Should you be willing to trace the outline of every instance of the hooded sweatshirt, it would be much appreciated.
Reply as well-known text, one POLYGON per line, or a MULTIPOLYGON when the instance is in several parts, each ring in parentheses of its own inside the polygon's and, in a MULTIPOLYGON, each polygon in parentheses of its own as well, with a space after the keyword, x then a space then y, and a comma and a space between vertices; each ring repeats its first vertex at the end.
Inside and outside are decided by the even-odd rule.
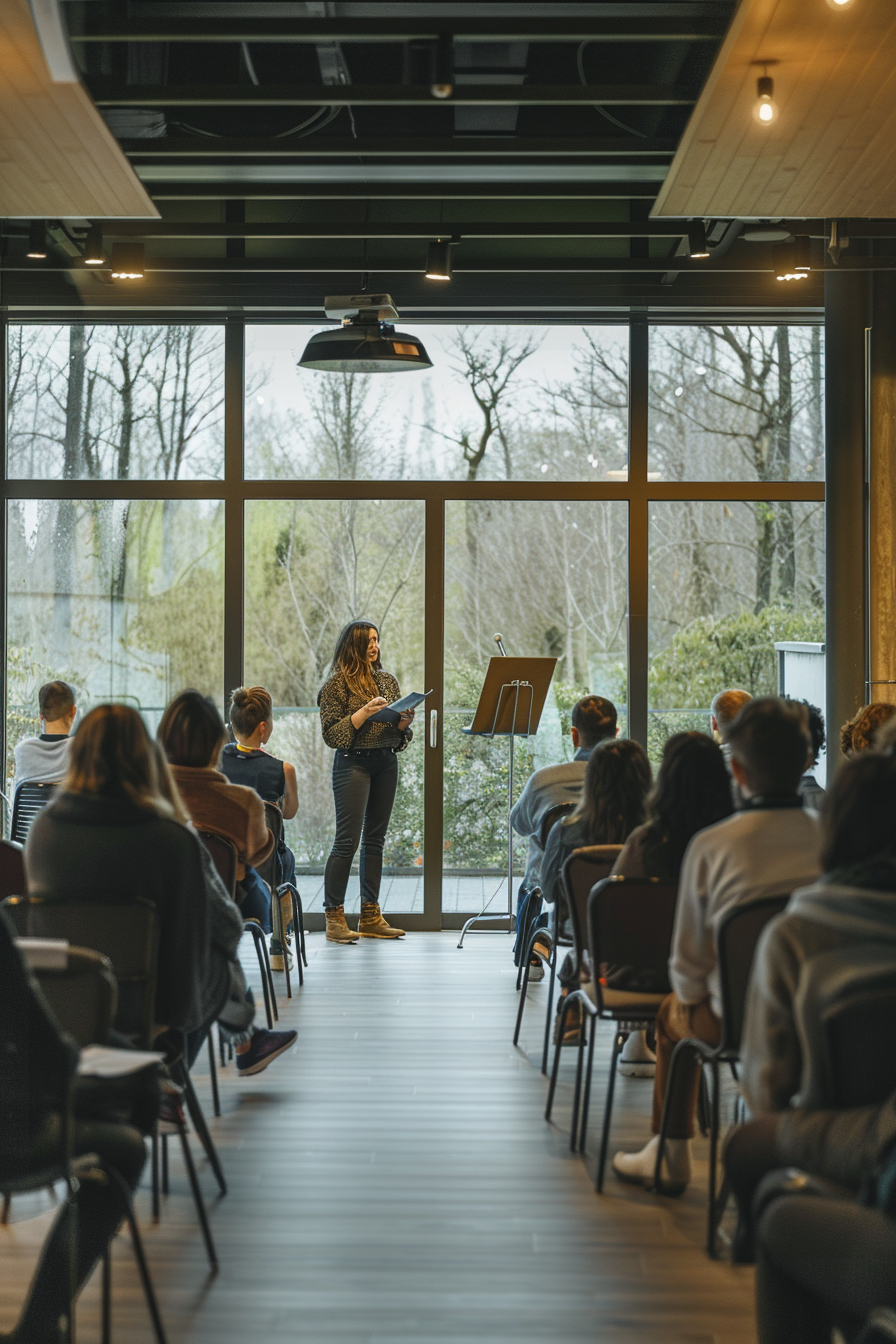
POLYGON ((767 926, 756 950, 742 1042, 742 1089, 753 1115, 784 1110, 795 1104, 816 1105, 823 1103, 824 1053, 816 1005, 806 1002, 806 987, 811 984, 813 959, 824 958, 825 976, 819 977, 829 1001, 869 973, 896 972, 896 858, 877 857, 865 864, 830 872, 813 884, 795 892, 785 912, 767 926))

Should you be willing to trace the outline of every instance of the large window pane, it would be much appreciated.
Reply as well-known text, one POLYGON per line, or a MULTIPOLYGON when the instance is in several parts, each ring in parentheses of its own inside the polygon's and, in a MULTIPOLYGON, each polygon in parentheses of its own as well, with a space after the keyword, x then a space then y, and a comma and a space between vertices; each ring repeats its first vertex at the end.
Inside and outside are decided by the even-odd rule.
POLYGON ((824 479, 823 394, 823 330, 821 326, 681 326, 650 329, 649 422, 650 431, 649 470, 657 480, 795 481, 824 479))
POLYGON ((824 540, 823 505, 818 502, 653 502, 650 507, 649 737, 652 755, 657 759, 669 734, 686 729, 709 730, 709 707, 716 692, 736 686, 756 695, 778 693, 776 642, 824 642, 824 540))
POLYGON ((10 325, 8 340, 8 477, 29 479, 170 480, 221 478, 223 469, 224 328, 220 327, 121 325, 10 325))
MULTIPOLYGON (((537 736, 516 741, 515 784, 519 792, 533 769, 572 758, 569 711, 580 697, 592 691, 613 699, 621 713, 621 731, 625 734, 627 547, 627 506, 624 502, 512 501, 457 501, 446 505, 446 686, 444 807, 443 902, 445 910, 476 910, 493 891, 497 910, 505 905, 499 874, 506 869, 507 781, 509 763, 507 739, 471 739, 460 731, 470 721, 489 659, 496 652, 493 635, 501 631, 509 655, 556 656, 559 660, 537 736)), ((515 868, 524 872, 526 841, 516 845, 515 868)))
POLYGON ((42 682, 59 677, 75 685, 81 711, 102 700, 124 700, 139 708, 153 732, 168 699, 186 686, 196 686, 220 702, 223 683, 223 514, 219 502, 171 501, 11 501, 8 507, 7 634, 7 771, 13 748, 20 738, 38 731, 37 691, 42 682))
POLYGON ((615 480, 627 478, 628 333, 625 327, 438 327, 409 321, 401 324, 421 337, 433 362, 433 369, 388 375, 337 374, 296 369, 313 326, 249 326, 246 345, 246 473, 254 479, 615 480))
MULTIPOLYGON (((380 628, 384 667, 395 674, 403 690, 423 690, 424 590, 424 504, 419 501, 311 501, 255 501, 246 505, 245 677, 247 684, 264 684, 273 696, 276 726, 269 750, 296 765, 299 781, 299 813, 286 826, 286 836, 305 879, 302 890, 305 909, 322 909, 322 870, 333 839, 334 807, 331 783, 333 753, 322 741, 317 700, 339 632, 350 619, 369 618, 380 628)), ((389 911, 422 911, 424 723, 420 721, 414 742, 399 757, 400 781, 385 853, 382 905, 389 911)), ((347 908, 358 909, 358 889, 355 879, 350 885, 347 908)))

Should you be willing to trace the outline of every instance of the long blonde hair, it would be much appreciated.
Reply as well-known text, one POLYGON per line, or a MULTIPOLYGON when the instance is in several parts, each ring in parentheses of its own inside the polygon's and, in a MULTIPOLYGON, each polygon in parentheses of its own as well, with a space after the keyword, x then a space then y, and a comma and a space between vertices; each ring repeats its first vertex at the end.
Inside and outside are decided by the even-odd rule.
POLYGON ((158 753, 140 715, 131 706, 111 703, 96 706, 85 717, 72 741, 68 772, 61 787, 67 792, 95 794, 107 798, 127 799, 143 809, 180 820, 176 789, 172 795, 161 775, 158 753))
MULTIPOLYGON (((379 632, 375 624, 367 620, 357 620, 347 624, 338 638, 332 661, 332 675, 341 674, 351 692, 356 695, 374 699, 379 693, 367 655, 370 631, 379 632)), ((378 658, 372 667, 378 671, 382 666, 378 658)))

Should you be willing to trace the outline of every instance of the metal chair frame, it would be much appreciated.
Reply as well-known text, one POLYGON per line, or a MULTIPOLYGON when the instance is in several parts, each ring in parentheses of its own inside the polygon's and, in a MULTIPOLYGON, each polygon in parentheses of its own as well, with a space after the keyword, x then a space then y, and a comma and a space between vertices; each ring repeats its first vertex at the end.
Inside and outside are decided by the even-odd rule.
POLYGON ((280 808, 274 802, 264 801, 266 824, 275 837, 275 844, 271 857, 256 869, 272 889, 272 920, 275 937, 280 941, 284 956, 284 968, 286 979, 287 998, 292 998, 291 975, 288 962, 286 935, 282 925, 282 912, 280 906, 280 898, 285 892, 291 896, 292 919, 296 932, 297 965, 300 988, 304 982, 304 969, 308 966, 305 939, 304 914, 300 893, 294 884, 283 882, 279 854, 279 848, 284 832, 284 820, 280 808))
POLYGON ((58 789, 60 783, 30 780, 26 779, 19 784, 14 795, 10 825, 10 840, 23 845, 31 825, 36 817, 51 800, 54 792, 58 789))
POLYGON ((758 941, 766 925, 786 908, 791 893, 762 897, 736 905, 723 915, 716 930, 716 944, 722 1006, 721 1034, 718 1046, 711 1046, 695 1037, 678 1042, 672 1055, 659 1137, 653 1187, 659 1193, 663 1193, 662 1166, 669 1114, 669 1101, 677 1071, 684 1057, 690 1053, 698 1057, 703 1074, 708 1067, 712 1078, 709 1125, 710 1148, 706 1248, 709 1258, 716 1258, 716 1235, 731 1192, 726 1177, 718 1187, 718 1149, 720 1130, 721 1066, 727 1064, 736 1083, 743 1020, 752 963, 758 941), (750 942, 746 945, 740 932, 740 945, 734 954, 733 946, 738 943, 738 926, 748 920, 755 922, 749 933, 750 942), (747 971, 736 984, 734 972, 736 962, 747 971), (743 955, 749 945, 749 962, 743 955))
POLYGON ((24 894, 26 889, 23 856, 23 846, 13 841, 0 839, 0 900, 5 900, 8 896, 24 894))

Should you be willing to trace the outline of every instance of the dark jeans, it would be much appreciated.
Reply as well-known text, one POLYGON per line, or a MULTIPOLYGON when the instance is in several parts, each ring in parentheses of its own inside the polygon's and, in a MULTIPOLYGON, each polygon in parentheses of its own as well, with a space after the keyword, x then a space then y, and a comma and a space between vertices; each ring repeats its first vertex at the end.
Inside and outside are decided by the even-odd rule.
POLYGON ((353 858, 360 844, 360 882, 362 903, 378 903, 382 872, 384 843, 396 793, 398 766, 394 753, 387 749, 379 749, 366 754, 336 752, 333 768, 333 786, 336 814, 336 833, 332 849, 326 865, 324 883, 324 908, 331 909, 344 904, 353 858))
POLYGON ((244 920, 256 919, 265 933, 272 933, 271 896, 267 885, 250 865, 246 865, 244 878, 237 884, 236 901, 244 920))
POLYGON ((832 1326, 836 1324, 851 1337, 871 1309, 880 1306, 896 1307, 896 1222, 878 1211, 850 1202, 797 1194, 776 1199, 761 1218, 758 1234, 756 1290, 759 1344, 829 1344, 832 1326))

